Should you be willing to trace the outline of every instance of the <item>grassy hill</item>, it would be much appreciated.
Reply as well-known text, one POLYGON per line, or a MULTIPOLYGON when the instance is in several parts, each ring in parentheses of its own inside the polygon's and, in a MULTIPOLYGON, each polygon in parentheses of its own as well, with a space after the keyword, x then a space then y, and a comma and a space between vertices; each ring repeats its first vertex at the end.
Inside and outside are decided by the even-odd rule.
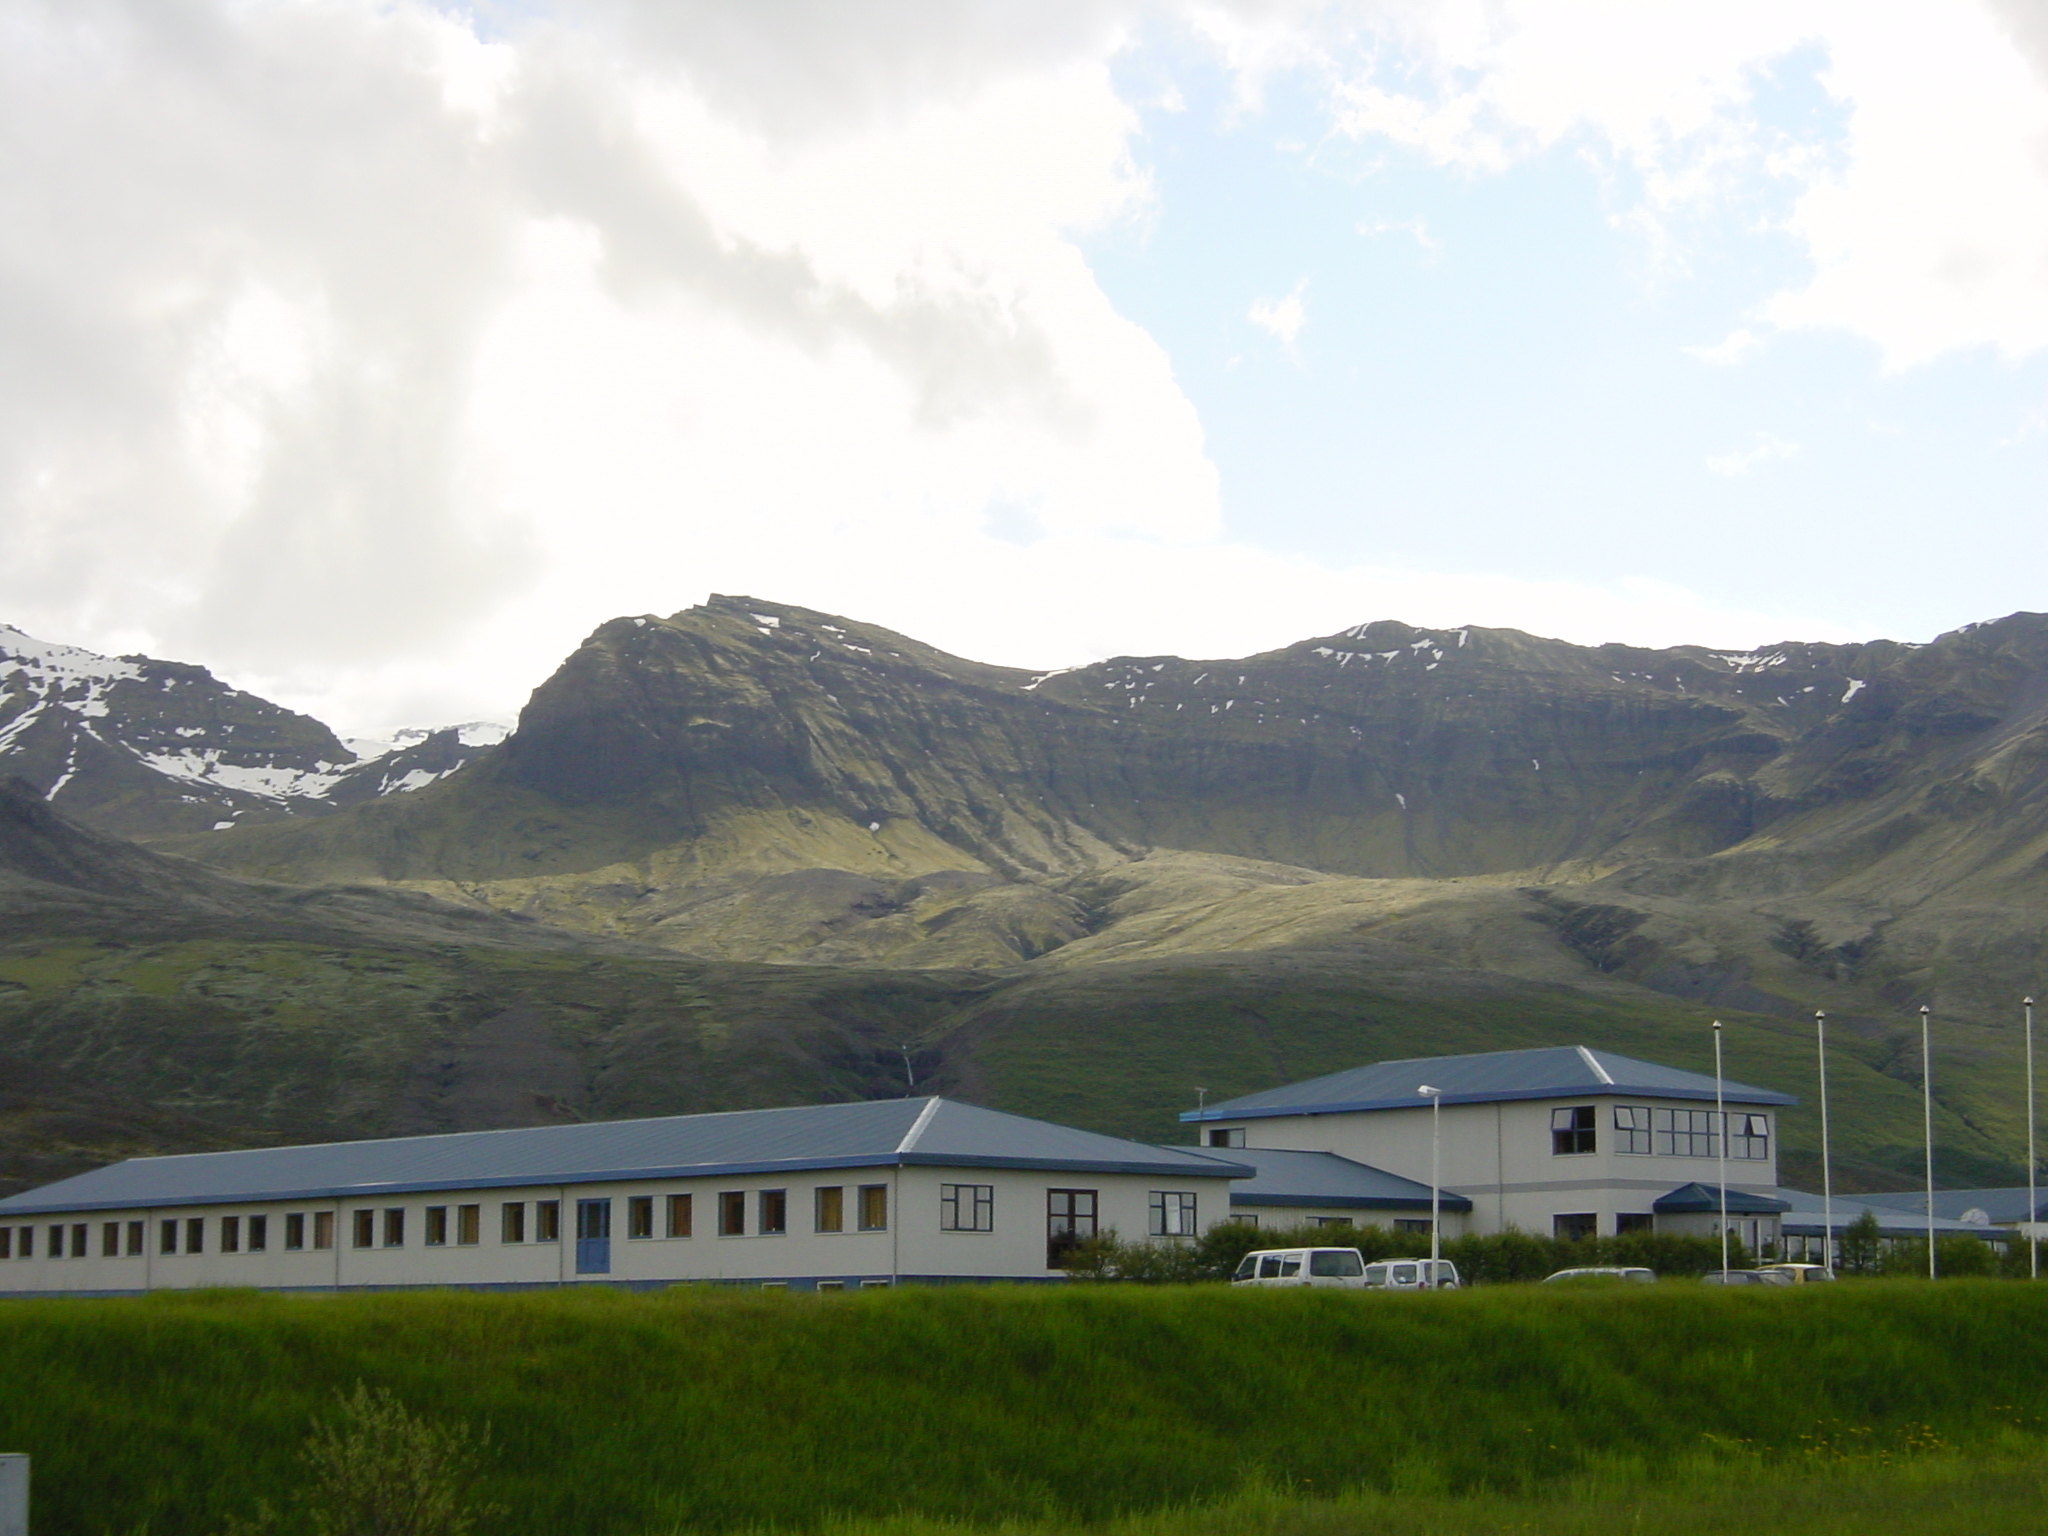
MULTIPOLYGON (((329 944, 220 938, 48 940, 0 946, 0 1188, 19 1188, 135 1153, 886 1097, 917 1088, 1115 1134, 1163 1141, 1188 1139, 1174 1117, 1206 1088, 1212 1100, 1380 1058, 1580 1042, 1710 1070, 1709 1010, 1646 994, 1600 993, 1473 972, 1412 971, 1346 954, 1280 951, 1098 965, 1048 973, 977 973, 718 964, 655 956, 533 952, 486 946, 329 944)), ((1885 1069, 1884 1045, 1842 1038, 1832 1081, 1838 1187, 1897 1187, 1918 1167, 1918 1096, 1885 1069)), ((1729 1075, 1803 1096, 1782 1119, 1786 1180, 1814 1182, 1817 1134, 1809 1037, 1802 1025, 1727 1012, 1729 1075)), ((1944 1177, 1963 1185, 2014 1177, 2006 1146, 1946 1107, 1937 1121, 1944 1177)))
POLYGON ((638 1536, 677 1530, 814 1529, 846 1517, 1045 1522, 1051 1529, 1272 1489, 1528 1496, 1593 1476, 1641 1487, 1676 1478, 1715 1492, 1729 1479, 1749 1489, 1825 1461, 1873 1478, 1925 1455, 2038 1458, 2044 1445, 2038 1384, 2048 1367, 2048 1292, 2026 1284, 1869 1282, 1750 1295, 1674 1283, 1622 1293, 1509 1288, 1428 1297, 1191 1288, 962 1288, 830 1297, 705 1292, 381 1295, 304 1299, 210 1292, 101 1303, 17 1302, 0 1307, 0 1441, 35 1456, 39 1532, 202 1536, 257 1517, 265 1502, 295 1531, 310 1490, 302 1448, 360 1382, 434 1424, 490 1432, 471 1497, 498 1508, 480 1532, 638 1536))

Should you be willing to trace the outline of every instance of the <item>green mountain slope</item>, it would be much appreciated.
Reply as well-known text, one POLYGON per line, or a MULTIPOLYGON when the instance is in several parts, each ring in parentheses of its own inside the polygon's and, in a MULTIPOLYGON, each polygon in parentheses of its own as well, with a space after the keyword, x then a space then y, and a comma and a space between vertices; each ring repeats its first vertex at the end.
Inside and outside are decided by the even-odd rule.
MULTIPOLYGON (((1917 1158, 1917 1005, 1936 1008, 1943 1166, 1958 1183, 2019 1178, 2018 999, 2039 977, 2048 850, 2048 618, 2021 614, 1924 645, 1782 646, 1751 654, 1577 647, 1509 632, 1370 625, 1235 662, 1128 657, 1050 676, 966 662, 871 625, 751 599, 723 598, 672 617, 603 625, 538 691, 505 744, 432 787, 314 819, 165 841, 232 874, 167 859, 150 866, 152 916, 110 912, 133 869, 85 887, 38 877, 0 968, 0 1053, 242 1136, 331 1135, 896 1093, 904 1077, 1018 1111, 1163 1138, 1200 1088, 1223 1096, 1380 1057, 1575 1041, 1700 1066, 1713 1015, 1737 1024, 1733 1075, 1805 1094, 1814 1009, 1835 1017, 1846 1182, 1897 1183, 1917 1158)), ((1787 1121, 1788 1174, 1809 1173, 1810 1125, 1787 1121)))

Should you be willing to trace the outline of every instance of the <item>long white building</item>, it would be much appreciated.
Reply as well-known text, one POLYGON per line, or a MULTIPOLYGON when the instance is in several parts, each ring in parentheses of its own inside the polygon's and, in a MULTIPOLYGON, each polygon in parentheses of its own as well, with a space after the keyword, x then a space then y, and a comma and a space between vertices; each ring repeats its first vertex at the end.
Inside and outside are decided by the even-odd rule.
POLYGON ((0 1200, 0 1295, 111 1294, 214 1285, 303 1290, 428 1286, 518 1288, 593 1283, 657 1286, 694 1281, 831 1289, 920 1281, 1056 1279, 1064 1250, 1098 1232, 1183 1242, 1230 1215, 1229 1182, 1253 1172, 1214 1154, 1149 1146, 935 1097, 134 1159, 0 1200))
MULTIPOLYGON (((1583 1047, 1570 1046, 1381 1062, 1229 1100, 1179 1117, 1198 1129, 1203 1147, 1225 1157, 1242 1148, 1251 1162, 1262 1148, 1331 1154, 1407 1182, 1406 1194, 1430 1180, 1435 1139, 1441 1186, 1460 1198, 1445 1206, 1445 1233, 1519 1230, 1570 1238, 1644 1231, 1711 1234, 1718 1229, 1724 1147, 1730 1227, 1753 1253, 1779 1238, 1779 1218, 1788 1206, 1777 1190, 1777 1111, 1798 1101, 1786 1094, 1726 1080, 1717 1112, 1715 1078, 1583 1047), (1438 1090, 1440 1120, 1434 1121, 1426 1087, 1438 1090)), ((1274 1207, 1307 1209, 1275 1185, 1276 1168, 1257 1184, 1274 1207)), ((1397 1220, 1414 1220, 1412 1199, 1397 1220)))

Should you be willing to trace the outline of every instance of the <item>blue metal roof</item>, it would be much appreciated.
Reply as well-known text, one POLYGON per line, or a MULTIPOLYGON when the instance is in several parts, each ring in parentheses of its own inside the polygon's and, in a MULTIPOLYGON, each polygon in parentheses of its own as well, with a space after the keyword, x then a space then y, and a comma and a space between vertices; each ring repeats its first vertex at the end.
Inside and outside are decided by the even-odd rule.
MULTIPOLYGON (((1988 1224, 2008 1225, 2029 1220, 2043 1221, 2042 1211, 2048 1211, 2048 1185, 2035 1190, 2034 1216, 2029 1216, 2029 1191, 2025 1186, 2010 1188, 1989 1188, 1958 1190, 1935 1190, 1934 1210, 1937 1217, 1962 1222, 1966 1211, 1982 1211, 1988 1224)), ((1927 1196, 1924 1190, 1909 1191, 1863 1194, 1857 1197, 1864 1203, 1892 1211, 1925 1213, 1927 1196)), ((1987 1223, 1970 1223, 1979 1226, 1987 1223)))
MULTIPOLYGON (((1182 1122, 1211 1121, 1417 1107, 1428 1103, 1416 1091, 1424 1084, 1440 1088, 1444 1105, 1580 1096, 1641 1097, 1714 1101, 1714 1078, 1577 1045, 1381 1062, 1247 1095, 1180 1115, 1182 1122)), ((1730 1104, 1790 1106, 1799 1102, 1793 1096, 1724 1079, 1722 1097, 1730 1104)))
POLYGON ((0 1200, 0 1217, 89 1210, 288 1199, 380 1198, 401 1193, 673 1177, 735 1176, 815 1169, 928 1165, 1229 1178, 1250 1176, 1248 1167, 1194 1152, 1157 1147, 931 1097, 132 1159, 0 1200))
MULTIPOLYGON (((1926 1236, 1925 1195, 1834 1195, 1831 1214, 1821 1194, 1782 1187, 1777 1191, 1789 1208, 1781 1220, 1781 1231, 1794 1235, 1818 1236, 1832 1216, 1832 1231, 1838 1236, 1867 1211, 1875 1216, 1882 1236, 1906 1238, 1926 1236), (1880 1202, 1914 1200, 1918 1209, 1880 1202)), ((1992 1193, 1996 1191, 1956 1192, 1937 1191, 1937 1215, 1934 1223, 1937 1236, 1967 1235, 1985 1239, 2004 1239, 2010 1235, 1994 1215, 1992 1225, 1977 1224, 1948 1219, 1941 1215, 1944 1194, 1992 1193)), ((2020 1208, 2024 1208, 2025 1189, 2020 1189, 2020 1208)))
MULTIPOLYGON (((1652 1209, 1655 1214, 1718 1214, 1722 1208, 1723 1192, 1720 1186, 1708 1186, 1695 1181, 1676 1188, 1653 1203, 1652 1209)), ((1725 1209, 1732 1214, 1754 1215, 1780 1213, 1790 1209, 1788 1201, 1728 1187, 1725 1193, 1725 1209)))
MULTIPOLYGON (((1256 1171, 1251 1179, 1231 1186, 1232 1207, 1281 1206, 1360 1210, 1430 1210, 1430 1186, 1336 1154, 1319 1151, 1231 1148, 1221 1154, 1256 1171)), ((1470 1212, 1472 1201, 1445 1189, 1441 1195, 1441 1208, 1450 1212, 1470 1212)))

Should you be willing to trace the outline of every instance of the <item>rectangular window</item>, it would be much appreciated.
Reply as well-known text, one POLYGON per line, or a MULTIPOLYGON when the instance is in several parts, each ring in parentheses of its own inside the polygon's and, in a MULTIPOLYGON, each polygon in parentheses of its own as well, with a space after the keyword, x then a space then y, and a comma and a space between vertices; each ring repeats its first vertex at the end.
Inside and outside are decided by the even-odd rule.
POLYGON ((1551 1120, 1553 1155, 1579 1155, 1595 1152, 1595 1106, 1553 1109, 1551 1120))
POLYGON ((1728 1116, 1729 1158, 1736 1160, 1763 1160, 1769 1157, 1769 1120, 1764 1114, 1732 1113, 1728 1116))
POLYGON ((1613 1107, 1613 1122, 1615 1133, 1615 1151, 1622 1154, 1647 1155, 1652 1152, 1651 1111, 1647 1106, 1618 1106, 1613 1107))
POLYGON ((745 1235, 745 1196, 743 1192, 721 1192, 719 1196, 719 1236, 745 1235))
POLYGON ((992 1232, 993 1186, 974 1184, 942 1184, 940 1188, 941 1198, 941 1231, 992 1232))
POLYGON ((248 1251, 253 1253, 266 1251, 267 1245, 267 1215, 251 1215, 247 1220, 248 1234, 248 1251))
POLYGON ((221 1230, 220 1251, 224 1253, 240 1252, 240 1218, 231 1216, 221 1218, 221 1230))
POLYGON ((859 1231, 877 1231, 886 1230, 888 1225, 888 1189, 886 1185, 859 1186, 857 1213, 859 1231))
POLYGON ((82 1259, 88 1256, 89 1236, 89 1223, 76 1223, 71 1228, 70 1254, 73 1259, 82 1259))
POLYGON ((555 1242, 560 1240, 560 1202, 556 1200, 535 1202, 535 1242, 555 1242))
POLYGON ((783 1190, 764 1190, 758 1194, 759 1233, 765 1235, 780 1235, 787 1232, 787 1193, 783 1190))
POLYGON ((1152 1191, 1150 1195, 1148 1233, 1152 1236, 1197 1236, 1198 1232, 1196 1214, 1198 1197, 1193 1193, 1152 1191))
POLYGON ((353 1246, 359 1249, 374 1247, 375 1235, 375 1211, 368 1209, 358 1209, 352 1213, 352 1236, 353 1246))
POLYGON ((457 1207, 457 1223, 456 1240, 459 1245, 477 1245, 480 1241, 480 1204, 466 1204, 457 1207))
POLYGON ((24 1259, 32 1258, 34 1254, 34 1237, 35 1229, 31 1226, 24 1226, 19 1229, 19 1256, 24 1259))
POLYGON ((335 1243, 335 1212, 321 1211, 314 1214, 314 1241, 313 1245, 316 1250, 331 1250, 335 1243))
POLYGON ((132 1220, 127 1223, 126 1234, 126 1256, 142 1256, 145 1250, 146 1240, 146 1223, 141 1220, 132 1220))
POLYGON ((184 1251, 188 1254, 199 1254, 204 1252, 204 1218, 187 1218, 186 1225, 184 1251))
MULTIPOLYGON (((448 1208, 444 1206, 429 1206, 425 1212, 424 1244, 428 1246, 445 1246, 448 1240, 448 1208)), ((387 1245, 391 1241, 387 1232, 387 1245)))
POLYGON ((291 1213, 286 1215, 284 1225, 284 1248, 288 1251, 299 1251, 305 1248, 305 1213, 291 1213))
POLYGON ((1621 1236, 1636 1233, 1651 1233, 1654 1229, 1654 1215, 1650 1213, 1629 1213, 1623 1212, 1616 1215, 1616 1235, 1621 1236))
POLYGON ((0 1226, 0 1260, 13 1258, 13 1227, 0 1226))
POLYGON ((1427 1234, 1431 1229, 1431 1222, 1426 1218, 1397 1218, 1392 1223, 1393 1231, 1422 1234, 1427 1234))
POLYGON ((690 1194, 671 1194, 667 1199, 667 1236, 671 1238, 688 1238, 692 1236, 693 1222, 693 1200, 690 1194))
POLYGON ((627 1221, 627 1238, 632 1239, 648 1239, 654 1236, 654 1202, 652 1196, 636 1196, 628 1198, 627 1221))
POLYGON ((501 1207, 501 1242, 507 1244, 520 1244, 526 1242, 526 1207, 524 1202, 506 1202, 501 1207))
POLYGON ((817 1188, 814 1193, 814 1230, 821 1233, 837 1233, 845 1231, 844 1187, 833 1186, 817 1188))
POLYGON ((176 1254, 178 1250, 178 1238, 179 1224, 176 1219, 164 1219, 160 1223, 159 1253, 168 1255, 176 1254))
POLYGON ((109 1221, 102 1224, 101 1256, 108 1258, 120 1256, 120 1222, 109 1221))
POLYGON ((383 1234, 383 1247, 402 1247, 405 1241, 406 1212, 404 1208, 388 1208, 384 1211, 383 1234))
POLYGON ((1237 1128, 1213 1128, 1208 1132, 1207 1145, 1213 1148, 1244 1148, 1246 1132, 1244 1128, 1237 1128))
POLYGON ((1560 1240, 1579 1241, 1593 1238, 1597 1233, 1597 1215, 1593 1213, 1556 1214, 1553 1221, 1554 1237, 1560 1240))
POLYGON ((60 1224, 49 1227, 48 1256, 54 1259, 63 1259, 65 1252, 65 1227, 60 1224))
POLYGON ((1653 1149, 1656 1155, 1706 1158, 1720 1155, 1714 1129, 1714 1112, 1710 1110, 1682 1110, 1658 1108, 1653 1111, 1653 1149))
POLYGON ((1062 1269, 1072 1248, 1097 1236, 1097 1190, 1048 1189, 1048 1233, 1047 1268, 1062 1269))

